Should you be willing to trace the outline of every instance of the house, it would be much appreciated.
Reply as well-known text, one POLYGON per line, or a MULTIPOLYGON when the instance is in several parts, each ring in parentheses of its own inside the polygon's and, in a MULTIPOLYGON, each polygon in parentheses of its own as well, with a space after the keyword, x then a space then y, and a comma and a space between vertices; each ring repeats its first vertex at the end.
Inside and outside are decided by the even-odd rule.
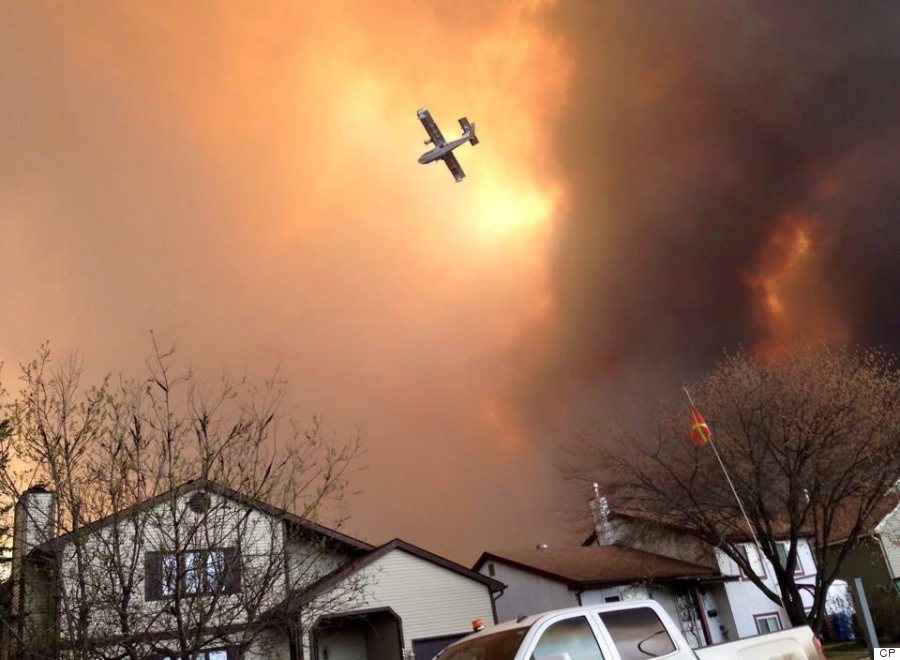
MULTIPOLYGON (((639 512, 613 510, 607 501, 596 492, 591 504, 595 530, 583 543, 589 546, 617 544, 653 552, 661 555, 712 567, 722 578, 731 578, 710 586, 711 598, 719 615, 717 625, 710 625, 711 638, 716 642, 739 638, 782 629, 790 625, 786 612, 772 601, 739 569, 738 565, 721 550, 712 548, 678 526, 654 520, 639 512)), ((812 589, 816 582, 817 567, 809 539, 798 539, 795 579, 799 585, 808 585, 800 594, 808 611, 812 605, 812 589)), ((733 539, 762 582, 777 594, 779 590, 773 566, 759 551, 752 539, 733 539)), ((780 553, 786 562, 789 543, 785 541, 779 544, 780 553)))
MULTIPOLYGON (((715 557, 720 571, 723 575, 734 576, 737 580, 723 584, 737 637, 745 637, 792 627, 785 611, 769 599, 750 579, 743 575, 737 564, 722 551, 715 549, 715 557)), ((813 602, 812 591, 815 585, 817 569, 812 550, 807 539, 799 539, 794 577, 796 584, 806 586, 800 591, 807 614, 811 609, 813 602)), ((746 558, 764 584, 775 593, 780 593, 773 566, 760 552, 753 541, 747 541, 738 545, 738 549, 746 558)), ((779 554, 786 563, 788 542, 779 542, 779 554)))
MULTIPOLYGON (((847 550, 847 554, 837 574, 840 579, 852 584, 854 578, 861 577, 867 596, 891 590, 900 591, 900 498, 894 492, 877 503, 870 522, 863 528, 855 542, 847 550)), ((835 541, 829 548, 836 554, 842 550, 848 538, 855 516, 849 516, 838 521, 838 528, 835 541)))
POLYGON ((12 620, 5 633, 3 648, 5 658, 94 657, 219 660, 262 658, 328 660, 371 658, 390 660, 430 658, 442 647, 470 631, 472 619, 495 622, 494 597, 504 588, 500 582, 398 539, 377 547, 215 483, 199 479, 137 503, 66 534, 55 535, 55 494, 39 486, 25 491, 16 507, 10 584, 12 620))
POLYGON ((529 549, 484 552, 474 566, 474 570, 505 583, 507 587, 495 602, 499 621, 515 620, 519 615, 529 615, 552 609, 635 599, 653 599, 660 603, 681 626, 686 638, 693 647, 702 647, 720 640, 711 627, 718 633, 719 607, 715 601, 713 588, 728 580, 711 567, 691 563, 636 549, 615 545, 595 546, 588 547, 550 548, 545 546, 529 549))
POLYGON ((401 645, 418 660, 429 660, 447 645, 472 632, 472 622, 477 619, 489 624, 497 622, 496 599, 504 587, 498 580, 480 574, 399 539, 394 539, 349 563, 314 586, 309 602, 335 592, 341 593, 346 584, 360 578, 365 586, 343 611, 321 618, 311 626, 311 657, 329 660, 370 657, 378 660, 396 657, 362 641, 372 634, 373 621, 390 628, 390 635, 399 637, 401 645), (368 657, 361 652, 367 646, 370 650, 368 657))

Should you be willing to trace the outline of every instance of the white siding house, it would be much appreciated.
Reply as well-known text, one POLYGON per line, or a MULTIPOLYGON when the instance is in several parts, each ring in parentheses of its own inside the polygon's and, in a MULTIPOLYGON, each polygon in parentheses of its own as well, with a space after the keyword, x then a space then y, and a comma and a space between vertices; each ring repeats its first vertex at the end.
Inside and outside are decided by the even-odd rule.
POLYGON ((59 587, 55 596, 60 637, 68 641, 78 635, 72 628, 84 621, 86 635, 95 640, 115 639, 122 629, 121 616, 127 615, 130 629, 149 635, 169 631, 174 621, 165 611, 179 581, 186 583, 182 587, 205 596, 182 602, 181 617, 205 626, 240 625, 246 623, 249 603, 260 610, 273 609, 287 598, 291 590, 322 577, 321 573, 310 569, 289 586, 285 571, 272 572, 285 555, 285 522, 243 502, 213 491, 205 492, 208 503, 203 511, 195 512, 191 504, 195 491, 187 491, 172 498, 164 498, 123 518, 89 529, 78 542, 66 537, 43 546, 44 552, 53 554, 59 587), (116 593, 116 580, 134 573, 133 593, 126 602, 123 594, 116 593), (203 584, 212 578, 224 582, 214 595, 219 601, 213 606, 203 584), (77 610, 85 603, 91 604, 90 616, 82 618, 77 610), (225 585, 233 568, 240 585, 225 585), (177 525, 185 537, 177 541, 172 531, 177 525))
POLYGON ((830 544, 829 570, 833 565, 834 557, 840 551, 845 551, 846 555, 837 573, 838 577, 850 584, 856 578, 861 578, 867 595, 871 597, 876 594, 900 589, 900 493, 896 487, 876 504, 868 523, 860 531, 857 539, 849 548, 845 548, 852 527, 857 521, 855 512, 851 511, 849 515, 839 519, 837 531, 833 535, 837 539, 830 544))
POLYGON ((535 549, 485 552, 473 567, 483 574, 495 577, 508 586, 497 599, 498 620, 504 621, 549 610, 581 605, 600 604, 622 600, 653 599, 660 603, 681 626, 686 638, 693 647, 700 647, 721 641, 716 594, 722 593, 720 583, 732 578, 723 577, 713 568, 671 558, 632 548, 612 545, 560 548, 539 547, 535 549))
MULTIPOLYGON (((596 529, 585 541, 585 545, 617 544, 653 552, 664 556, 711 566, 719 574, 728 579, 704 589, 701 609, 706 613, 710 638, 714 643, 753 635, 789 626, 789 620, 785 611, 766 596, 761 589, 743 575, 735 562, 718 549, 713 549, 682 529, 655 521, 632 512, 620 512, 612 509, 604 498, 596 494, 590 506, 596 529)), ((798 584, 814 585, 818 569, 809 542, 799 538, 797 548, 797 571, 794 576, 798 584)), ((773 568, 752 543, 745 543, 740 546, 764 583, 776 594, 779 590, 773 568)), ((812 594, 803 589, 801 595, 807 608, 812 606, 812 594)), ((782 545, 786 554, 788 545, 785 541, 782 545)))
POLYGON ((474 567, 483 574, 494 577, 506 585, 506 589, 496 603, 497 617, 500 622, 514 620, 520 615, 527 615, 560 608, 579 606, 578 594, 559 578, 537 573, 530 569, 512 565, 505 561, 490 558, 483 562, 479 561, 474 567))
POLYGON ((472 620, 479 619, 491 624, 495 618, 491 599, 484 583, 474 581, 471 577, 426 559, 414 552, 406 544, 395 543, 391 549, 369 565, 368 570, 372 578, 366 591, 367 599, 372 607, 390 607, 402 618, 404 638, 409 641, 404 646, 410 649, 415 640, 471 633, 472 620))
POLYGON ((896 584, 900 579, 900 504, 891 510, 874 528, 874 533, 879 541, 887 563, 891 578, 896 584))
MULTIPOLYGON (((351 651, 362 643, 361 633, 346 625, 362 611, 369 621, 379 625, 379 618, 386 635, 371 635, 367 645, 384 642, 384 636, 397 636, 404 653, 428 660, 435 654, 427 650, 445 645, 471 632, 473 620, 480 619, 486 624, 497 622, 491 588, 499 590, 500 583, 396 538, 349 566, 329 582, 338 588, 347 579, 360 579, 363 586, 356 604, 346 614, 315 623, 307 642, 313 656, 328 647, 328 658, 359 657, 351 651), (340 632, 333 634, 327 632, 329 628, 337 628, 340 632), (389 623, 391 618, 398 623, 396 630, 389 623)), ((372 657, 391 657, 386 651, 372 657)), ((322 594, 327 598, 330 592, 326 587, 322 594)))
MULTIPOLYGON (((752 582, 743 575, 735 562, 720 551, 715 550, 717 563, 722 574, 737 577, 735 581, 724 583, 737 636, 745 637, 790 627, 789 619, 785 611, 773 602, 752 582)), ((800 538, 798 545, 797 570, 794 575, 797 584, 815 585, 816 566, 810 546, 806 540, 800 538)), ((771 563, 762 556, 754 544, 746 543, 741 546, 757 574, 770 589, 777 593, 779 589, 771 563)), ((807 610, 812 607, 812 594, 805 590, 800 592, 807 610)))
POLYGON ((493 594, 502 590, 499 582, 397 539, 378 548, 207 481, 196 481, 139 503, 67 534, 53 536, 53 494, 39 488, 25 493, 17 511, 11 591, 17 628, 4 631, 7 657, 67 657, 71 648, 160 660, 177 656, 208 660, 273 658, 278 660, 403 659, 405 652, 423 654, 471 630, 472 618, 494 623, 493 594))

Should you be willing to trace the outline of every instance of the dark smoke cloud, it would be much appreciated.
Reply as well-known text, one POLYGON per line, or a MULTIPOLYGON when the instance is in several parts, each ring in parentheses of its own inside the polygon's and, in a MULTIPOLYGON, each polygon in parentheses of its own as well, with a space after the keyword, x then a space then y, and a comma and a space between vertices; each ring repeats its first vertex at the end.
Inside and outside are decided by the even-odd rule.
POLYGON ((886 2, 676 2, 584 0, 481 2, 466 0, 325 3, 268 1, 251 3, 12 3, 0 26, 0 308, 6 321, 0 339, 1 384, 15 388, 15 366, 48 337, 59 356, 76 348, 97 373, 141 374, 151 327, 203 376, 246 373, 256 382, 280 364, 298 418, 320 413, 338 435, 363 427, 368 469, 354 477, 350 532, 376 543, 397 536, 468 562, 486 548, 558 542, 567 532, 558 515, 560 488, 555 451, 594 412, 645 403, 706 370, 724 347, 761 346, 806 336, 889 344, 898 336, 898 116, 900 6, 886 2), (427 104, 448 132, 463 113, 478 123, 482 144, 461 154, 468 178, 457 187, 442 168, 416 164, 423 137, 414 109, 427 104), (762 300, 768 280, 776 281, 786 318, 769 319, 762 300), (810 250, 791 270, 792 225, 804 231, 810 250))
POLYGON ((556 136, 560 168, 569 188, 570 207, 563 213, 553 247, 551 276, 556 308, 551 330, 528 347, 542 352, 521 392, 533 421, 541 421, 546 411, 563 409, 570 424, 573 401, 580 415, 613 402, 618 405, 638 391, 645 400, 709 369, 723 350, 782 342, 825 339, 897 346, 900 324, 895 302, 900 288, 900 38, 900 4, 865 2, 638 2, 561 4, 551 19, 567 37, 575 55, 571 103, 556 136), (780 257, 772 241, 790 217, 803 217, 812 244, 783 299, 793 331, 775 337, 754 283, 780 257))

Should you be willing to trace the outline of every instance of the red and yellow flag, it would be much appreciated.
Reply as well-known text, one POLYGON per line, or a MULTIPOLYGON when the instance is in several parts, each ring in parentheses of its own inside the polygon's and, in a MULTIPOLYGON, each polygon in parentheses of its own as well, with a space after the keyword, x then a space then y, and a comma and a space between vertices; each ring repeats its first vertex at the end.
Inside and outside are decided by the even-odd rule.
POLYGON ((711 437, 711 431, 700 412, 692 402, 691 407, 691 423, 690 438, 695 445, 702 447, 708 443, 711 437))

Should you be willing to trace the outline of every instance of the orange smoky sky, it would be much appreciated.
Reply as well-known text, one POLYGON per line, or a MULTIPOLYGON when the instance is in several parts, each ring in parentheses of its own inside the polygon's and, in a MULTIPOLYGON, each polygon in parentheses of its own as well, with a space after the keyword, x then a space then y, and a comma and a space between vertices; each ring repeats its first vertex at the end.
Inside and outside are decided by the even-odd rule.
POLYGON ((581 507, 561 482, 555 466, 571 435, 594 414, 649 403, 709 368, 724 349, 747 345, 767 355, 786 343, 805 340, 894 344, 898 335, 898 101, 899 11, 885 3, 707 3, 398 1, 335 2, 16 3, 6 9, 0 33, 0 213, 4 377, 46 338, 58 354, 76 349, 95 373, 138 373, 150 348, 150 329, 198 371, 214 378, 224 370, 260 379, 280 366, 298 417, 320 414, 338 434, 364 430, 367 468, 355 478, 349 531, 377 543, 397 535, 466 562, 486 548, 576 540, 562 506, 581 507), (463 115, 477 123, 480 144, 457 152, 468 178, 457 185, 443 164, 418 165, 425 134, 415 115, 426 106, 449 138, 463 115))
POLYGON ((474 552, 498 534, 514 533, 529 544, 544 537, 541 528, 523 534, 519 518, 545 505, 553 469, 536 459, 500 402, 508 377, 505 359, 523 323, 540 315, 545 304, 545 244, 564 187, 550 166, 547 126, 557 122, 569 91, 569 62, 563 39, 541 25, 542 3, 392 3, 355 1, 326 3, 159 3, 20 4, 3 30, 2 81, 3 176, 0 203, 5 258, 2 265, 6 325, 0 351, 7 364, 28 358, 46 337, 58 353, 76 349, 95 371, 136 373, 150 349, 149 329, 201 372, 214 377, 225 370, 261 378, 280 365, 299 416, 318 414, 338 434, 363 429, 366 468, 352 484, 363 492, 351 504, 351 531, 377 542, 399 535, 447 553, 474 552), (466 114, 488 139, 458 155, 469 177, 459 186, 441 163, 424 168, 416 162, 426 135, 415 115, 419 107, 429 107, 448 137, 466 114), (530 480, 539 487, 515 491, 530 480))

